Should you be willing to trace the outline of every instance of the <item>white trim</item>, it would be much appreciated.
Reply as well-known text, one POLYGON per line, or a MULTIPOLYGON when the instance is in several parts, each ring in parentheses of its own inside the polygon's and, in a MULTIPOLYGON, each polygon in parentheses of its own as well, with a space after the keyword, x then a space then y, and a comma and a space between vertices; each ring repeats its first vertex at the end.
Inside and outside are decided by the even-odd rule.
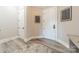
POLYGON ((34 38, 45 38, 42 36, 33 36, 28 38, 26 38, 28 39, 24 41, 27 42, 28 42, 28 41, 33 39, 34 38))
POLYGON ((26 42, 27 42, 32 39, 35 38, 45 38, 42 36, 35 36, 27 38, 23 38, 19 36, 14 36, 16 37, 5 38, 7 39, 2 39, 0 40, 0 44, 4 43, 8 41, 13 40, 17 38, 21 38, 22 39, 26 42))
MULTIPOLYGON (((4 43, 8 41, 13 40, 17 38, 21 38, 21 37, 17 36, 13 37, 7 38, 6 39, 2 39, 0 40, 0 44, 4 43)), ((27 38, 23 38, 21 39, 24 39, 25 42, 29 42, 28 41, 33 39, 34 38, 46 38, 43 36, 35 36, 27 38)), ((66 47, 69 48, 69 45, 63 41, 59 39, 56 40, 56 41, 62 44, 66 47)), ((48 37, 48 39, 49 39, 49 38, 48 37)))
POLYGON ((0 44, 4 43, 8 41, 13 40, 19 37, 17 36, 13 37, 7 38, 6 39, 2 39, 0 40, 0 44))
MULTIPOLYGON (((24 39, 26 43, 27 41, 28 43, 28 41, 33 39, 34 38, 47 38, 43 36, 32 36, 34 37, 30 37, 26 39, 24 39)), ((69 45, 63 41, 59 39, 56 40, 56 41, 62 44, 66 47, 69 48, 69 45)), ((49 39, 48 37, 47 39, 49 39)))
POLYGON ((68 44, 65 42, 59 39, 56 40, 56 41, 62 44, 66 47, 69 48, 69 44, 68 44))
POLYGON ((28 39, 23 37, 18 36, 18 38, 20 38, 24 40, 26 42, 30 40, 26 40, 28 39))

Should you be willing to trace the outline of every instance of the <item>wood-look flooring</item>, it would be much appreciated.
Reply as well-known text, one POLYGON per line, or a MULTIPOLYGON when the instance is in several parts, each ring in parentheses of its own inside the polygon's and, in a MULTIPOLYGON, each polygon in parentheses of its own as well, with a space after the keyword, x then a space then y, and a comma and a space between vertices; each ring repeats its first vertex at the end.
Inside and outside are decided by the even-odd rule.
POLYGON ((56 41, 51 41, 44 39, 33 39, 27 42, 24 42, 23 39, 17 38, 18 39, 11 40, 7 42, 0 44, 0 52, 3 53, 54 53, 67 52, 71 52, 67 49, 65 48, 67 47, 65 47, 59 43, 55 42, 56 41))

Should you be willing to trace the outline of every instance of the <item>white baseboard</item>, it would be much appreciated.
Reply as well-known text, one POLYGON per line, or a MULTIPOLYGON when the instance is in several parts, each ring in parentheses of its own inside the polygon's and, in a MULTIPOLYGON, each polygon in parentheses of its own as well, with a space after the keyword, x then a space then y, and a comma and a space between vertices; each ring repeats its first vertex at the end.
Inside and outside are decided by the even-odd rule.
POLYGON ((0 40, 0 44, 7 42, 11 40, 16 40, 14 39, 20 38, 24 40, 25 42, 30 41, 26 39, 28 38, 23 38, 19 36, 14 36, 16 37, 11 37, 4 39, 2 39, 0 40))
POLYGON ((6 39, 2 39, 0 40, 0 44, 4 43, 8 41, 13 40, 19 37, 17 36, 13 37, 7 38, 6 39))
POLYGON ((18 38, 20 38, 24 40, 24 42, 26 38, 18 36, 18 38))
POLYGON ((30 37, 25 40, 25 42, 26 42, 33 39, 34 38, 45 38, 42 36, 32 36, 34 37, 30 37))
POLYGON ((57 39, 57 42, 61 43, 63 45, 68 48, 69 48, 69 45, 63 41, 59 39, 57 39))
MULTIPOLYGON (((17 38, 21 38, 21 37, 17 36, 13 37, 7 38, 6 39, 2 39, 0 40, 0 44, 4 43, 8 41, 13 40, 17 38)), ((29 42, 28 41, 33 39, 34 38, 46 38, 43 36, 35 36, 27 38, 23 38, 21 39, 24 39, 25 42, 29 42)), ((58 39, 56 41, 62 44, 66 47, 69 48, 69 45, 62 41, 58 39)))
POLYGON ((41 36, 35 36, 27 38, 23 38, 19 36, 14 36, 16 37, 5 38, 7 39, 2 39, 0 40, 0 44, 7 42, 11 40, 13 40, 17 38, 21 38, 22 39, 26 42, 27 42, 32 39, 35 38, 44 38, 41 36))
MULTIPOLYGON (((56 39, 56 41, 62 44, 66 47, 69 48, 69 45, 65 42, 59 39, 56 39)), ((41 36, 32 36, 34 37, 29 37, 26 42, 34 38, 45 38, 47 37, 41 36)), ((50 38, 46 38, 48 39, 50 39, 50 38)))

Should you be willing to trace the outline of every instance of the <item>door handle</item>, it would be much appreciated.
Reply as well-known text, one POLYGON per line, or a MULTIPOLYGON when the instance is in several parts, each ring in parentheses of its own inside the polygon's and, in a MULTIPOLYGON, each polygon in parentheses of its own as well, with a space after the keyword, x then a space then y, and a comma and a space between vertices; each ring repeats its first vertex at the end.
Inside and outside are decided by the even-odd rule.
POLYGON ((53 28, 54 30, 56 27, 54 23, 53 28))
POLYGON ((24 27, 21 28, 24 29, 24 27))

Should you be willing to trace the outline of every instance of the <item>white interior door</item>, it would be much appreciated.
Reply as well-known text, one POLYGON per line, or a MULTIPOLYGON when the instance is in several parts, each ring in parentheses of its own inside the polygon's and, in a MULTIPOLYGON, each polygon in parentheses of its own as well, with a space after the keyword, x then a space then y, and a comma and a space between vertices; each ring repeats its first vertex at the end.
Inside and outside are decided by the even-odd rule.
POLYGON ((24 39, 25 35, 24 29, 25 31, 24 24, 24 7, 19 7, 19 13, 18 11, 19 16, 18 21, 18 35, 22 38, 24 39))
POLYGON ((57 36, 57 8, 55 7, 49 7, 51 8, 46 8, 48 9, 43 10, 42 22, 43 28, 42 26, 43 31, 44 32, 42 32, 44 37, 47 38, 51 39, 56 40, 57 36), (54 26, 55 24, 55 28, 53 28, 54 26))

